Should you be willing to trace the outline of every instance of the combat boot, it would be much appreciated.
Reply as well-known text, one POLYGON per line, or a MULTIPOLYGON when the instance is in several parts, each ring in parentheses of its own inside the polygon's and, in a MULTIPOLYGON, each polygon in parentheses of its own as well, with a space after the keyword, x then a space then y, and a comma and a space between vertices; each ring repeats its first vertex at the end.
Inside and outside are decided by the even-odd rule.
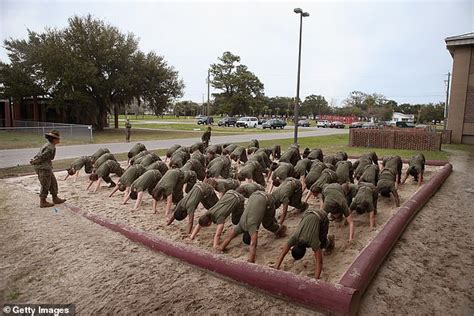
POLYGON ((62 199, 57 196, 53 196, 53 203, 56 204, 61 204, 65 202, 66 200, 67 199, 62 199))
POLYGON ((47 197, 40 197, 40 206, 41 208, 45 208, 54 206, 54 204, 47 201, 46 198, 47 197))

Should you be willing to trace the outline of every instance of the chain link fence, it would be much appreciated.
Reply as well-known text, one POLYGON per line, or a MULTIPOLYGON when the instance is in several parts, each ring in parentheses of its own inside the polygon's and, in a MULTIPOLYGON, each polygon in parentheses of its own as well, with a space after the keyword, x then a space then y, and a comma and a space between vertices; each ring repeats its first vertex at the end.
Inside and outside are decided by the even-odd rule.
POLYGON ((59 131, 62 139, 69 139, 80 140, 86 142, 93 142, 93 134, 92 125, 69 124, 48 122, 27 121, 15 120, 14 123, 15 127, 4 127, 0 128, 0 132, 22 133, 41 136, 53 129, 55 129, 59 131))

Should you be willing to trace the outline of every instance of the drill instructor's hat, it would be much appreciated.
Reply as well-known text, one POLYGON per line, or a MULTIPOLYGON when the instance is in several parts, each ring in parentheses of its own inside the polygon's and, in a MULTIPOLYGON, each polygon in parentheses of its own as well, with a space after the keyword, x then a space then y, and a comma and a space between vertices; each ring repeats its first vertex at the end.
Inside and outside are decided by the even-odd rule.
POLYGON ((59 139, 60 139, 60 132, 58 130, 54 129, 53 130, 49 131, 51 132, 45 133, 45 136, 48 136, 53 137, 59 139))

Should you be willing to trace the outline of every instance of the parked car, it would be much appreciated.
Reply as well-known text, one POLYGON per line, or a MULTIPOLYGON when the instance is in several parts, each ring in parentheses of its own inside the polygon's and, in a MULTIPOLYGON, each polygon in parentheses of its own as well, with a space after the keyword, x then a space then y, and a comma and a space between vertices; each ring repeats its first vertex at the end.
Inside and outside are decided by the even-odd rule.
POLYGON ((396 127, 403 128, 415 128, 415 124, 411 122, 399 121, 400 122, 396 122, 396 127))
POLYGON ((278 119, 271 119, 262 124, 262 128, 264 129, 268 128, 270 129, 274 129, 278 128, 283 129, 286 125, 287 124, 285 121, 278 119))
POLYGON ((363 124, 362 127, 364 129, 377 129, 377 125, 375 123, 371 122, 367 122, 363 124))
POLYGON ((237 120, 236 118, 232 117, 225 117, 218 121, 218 126, 227 126, 225 127, 232 126, 236 126, 237 120))
POLYGON ((322 127, 326 128, 330 126, 330 122, 327 120, 319 120, 317 123, 317 127, 320 128, 318 127, 322 127))
POLYGON ((354 122, 350 124, 349 128, 362 128, 362 127, 364 123, 365 122, 354 122))
POLYGON ((241 117, 241 118, 237 120, 236 125, 237 127, 252 128, 256 128, 258 124, 258 119, 255 117, 241 117))
POLYGON ((197 120, 197 124, 200 125, 206 125, 213 124, 214 122, 213 117, 207 116, 203 116, 201 117, 197 120))
POLYGON ((310 127, 310 122, 307 120, 299 120, 298 122, 298 126, 305 127, 310 127))
POLYGON ((332 128, 345 128, 345 126, 342 122, 338 121, 335 121, 331 122, 329 127, 332 128))
POLYGON ((424 124, 418 124, 414 127, 417 129, 421 129, 428 130, 430 127, 428 125, 424 124))

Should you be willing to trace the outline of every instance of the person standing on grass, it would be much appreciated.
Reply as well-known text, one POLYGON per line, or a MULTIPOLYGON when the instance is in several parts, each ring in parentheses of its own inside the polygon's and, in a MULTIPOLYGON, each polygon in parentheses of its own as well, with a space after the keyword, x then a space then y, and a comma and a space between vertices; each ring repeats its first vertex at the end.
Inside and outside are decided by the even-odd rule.
POLYGON ((44 144, 34 158, 30 160, 30 164, 33 165, 41 185, 40 194, 40 207, 42 208, 55 206, 53 205, 63 203, 67 200, 58 197, 58 188, 57 181, 52 169, 52 160, 54 159, 56 151, 56 145, 60 143, 60 132, 54 129, 44 135, 48 142, 44 144), (53 198, 53 203, 49 203, 46 199, 49 191, 53 198))
POLYGON ((129 120, 130 119, 126 119, 125 127, 126 131, 126 141, 127 143, 130 142, 131 130, 132 126, 129 120))
POLYGON ((210 145, 209 144, 211 137, 211 128, 212 127, 208 126, 206 131, 203 134, 201 138, 203 143, 204 143, 204 148, 206 148, 210 145))

